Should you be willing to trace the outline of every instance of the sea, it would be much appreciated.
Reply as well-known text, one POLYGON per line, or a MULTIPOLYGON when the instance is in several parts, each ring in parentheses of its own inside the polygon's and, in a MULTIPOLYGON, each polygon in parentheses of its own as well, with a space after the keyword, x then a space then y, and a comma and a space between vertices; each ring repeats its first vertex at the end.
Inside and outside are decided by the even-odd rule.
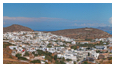
POLYGON ((112 31, 104 31, 106 32, 112 35, 112 31))

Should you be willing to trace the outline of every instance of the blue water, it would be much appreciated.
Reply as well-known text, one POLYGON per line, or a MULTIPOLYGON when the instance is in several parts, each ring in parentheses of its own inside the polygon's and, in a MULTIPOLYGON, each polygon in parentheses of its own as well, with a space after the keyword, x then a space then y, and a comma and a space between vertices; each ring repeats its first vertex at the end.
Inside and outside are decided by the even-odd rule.
POLYGON ((112 35, 112 31, 104 31, 106 32, 112 35))

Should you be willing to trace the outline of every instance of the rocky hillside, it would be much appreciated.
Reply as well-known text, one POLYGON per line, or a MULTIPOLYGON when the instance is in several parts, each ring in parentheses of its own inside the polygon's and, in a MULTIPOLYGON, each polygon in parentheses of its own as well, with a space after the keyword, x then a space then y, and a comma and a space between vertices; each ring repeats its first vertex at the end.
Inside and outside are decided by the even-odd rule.
POLYGON ((8 32, 21 31, 33 31, 33 30, 27 27, 15 24, 12 25, 8 27, 4 27, 3 29, 3 33, 8 32))
POLYGON ((112 35, 108 33, 98 29, 92 28, 80 28, 78 29, 69 29, 56 31, 52 31, 51 33, 58 35, 64 36, 76 39, 91 39, 98 38, 111 37, 112 35))

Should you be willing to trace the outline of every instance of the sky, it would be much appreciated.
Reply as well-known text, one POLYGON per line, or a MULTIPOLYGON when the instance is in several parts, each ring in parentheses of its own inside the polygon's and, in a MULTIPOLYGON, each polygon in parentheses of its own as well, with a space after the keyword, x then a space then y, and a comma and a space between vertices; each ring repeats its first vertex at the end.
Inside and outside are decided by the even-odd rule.
POLYGON ((9 26, 13 24, 17 24, 25 26, 30 28, 34 30, 46 31, 59 30, 66 29, 70 29, 86 27, 99 27, 112 26, 112 3, 3 3, 3 27, 5 27, 9 26))

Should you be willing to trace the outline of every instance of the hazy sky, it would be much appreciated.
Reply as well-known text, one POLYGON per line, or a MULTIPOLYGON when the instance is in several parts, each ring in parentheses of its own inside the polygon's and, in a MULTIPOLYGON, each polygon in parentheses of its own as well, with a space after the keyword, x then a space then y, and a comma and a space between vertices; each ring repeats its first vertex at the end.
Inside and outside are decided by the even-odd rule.
POLYGON ((3 6, 3 25, 4 27, 9 26, 13 24, 18 24, 29 27, 35 30, 50 30, 67 29, 73 28, 86 27, 92 27, 107 26, 111 26, 112 24, 112 3, 4 3, 3 6))

